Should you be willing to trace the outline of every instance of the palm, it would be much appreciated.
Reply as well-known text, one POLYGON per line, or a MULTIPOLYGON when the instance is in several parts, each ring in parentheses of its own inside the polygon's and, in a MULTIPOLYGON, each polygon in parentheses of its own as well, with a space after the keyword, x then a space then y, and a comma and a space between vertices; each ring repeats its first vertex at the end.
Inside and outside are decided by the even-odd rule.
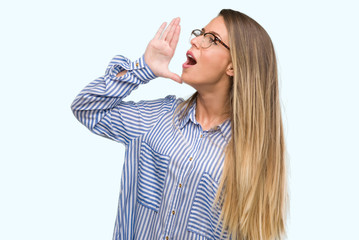
POLYGON ((176 47, 179 39, 180 28, 179 24, 180 20, 178 17, 172 20, 169 26, 165 30, 166 23, 163 23, 157 32, 155 36, 150 42, 147 47, 145 54, 145 60, 148 65, 155 75, 161 77, 170 78, 176 81, 181 83, 181 79, 177 74, 170 72, 168 67, 171 60, 175 52, 176 47))

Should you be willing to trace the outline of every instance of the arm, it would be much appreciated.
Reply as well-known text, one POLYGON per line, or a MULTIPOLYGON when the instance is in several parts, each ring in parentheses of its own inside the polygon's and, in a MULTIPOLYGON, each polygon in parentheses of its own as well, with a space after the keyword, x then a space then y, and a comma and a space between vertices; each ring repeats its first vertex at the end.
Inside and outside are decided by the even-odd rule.
POLYGON ((142 101, 136 104, 133 102, 125 102, 122 100, 141 84, 146 83, 156 77, 144 62, 142 57, 135 62, 131 62, 123 56, 115 56, 110 63, 106 71, 105 75, 98 78, 86 86, 75 99, 72 104, 71 108, 76 118, 90 130, 96 134, 109 138, 113 140, 125 143, 149 130, 155 119, 169 107, 169 99, 165 99, 153 101, 142 101), (121 78, 115 76, 124 71, 128 71, 121 78))
POLYGON ((72 110, 76 118, 93 132, 99 135, 121 142, 125 143, 149 130, 162 114, 171 109, 174 103, 174 97, 170 97, 153 101, 142 101, 138 103, 130 102, 124 102, 123 99, 130 94, 130 92, 138 87, 138 85, 146 83, 157 76, 167 77, 180 82, 180 78, 177 74, 171 73, 168 69, 168 65, 174 53, 178 41, 179 31, 179 19, 174 19, 164 32, 165 23, 161 26, 155 37, 149 44, 144 55, 136 61, 132 62, 120 55, 114 57, 108 66, 104 76, 100 77, 85 87, 76 98, 71 105, 72 110), (151 68, 146 64, 145 59, 152 64, 151 68))

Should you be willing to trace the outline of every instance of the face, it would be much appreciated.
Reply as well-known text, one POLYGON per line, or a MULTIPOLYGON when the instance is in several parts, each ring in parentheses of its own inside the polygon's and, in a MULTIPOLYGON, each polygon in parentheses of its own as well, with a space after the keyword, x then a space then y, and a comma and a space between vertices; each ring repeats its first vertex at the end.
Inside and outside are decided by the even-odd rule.
MULTIPOLYGON (((230 55, 230 51, 217 41, 217 44, 213 43, 209 48, 201 48, 201 42, 203 38, 203 34, 191 40, 192 47, 190 49, 187 53, 187 60, 183 65, 182 80, 193 87, 198 90, 206 88, 214 88, 223 87, 223 85, 229 85, 231 72, 228 69, 232 67, 230 55), (190 59, 189 55, 191 55, 194 59, 190 59)), ((209 24, 204 27, 204 32, 210 32, 214 34, 227 45, 229 45, 228 38, 228 33, 222 16, 218 16, 212 20, 209 24)))

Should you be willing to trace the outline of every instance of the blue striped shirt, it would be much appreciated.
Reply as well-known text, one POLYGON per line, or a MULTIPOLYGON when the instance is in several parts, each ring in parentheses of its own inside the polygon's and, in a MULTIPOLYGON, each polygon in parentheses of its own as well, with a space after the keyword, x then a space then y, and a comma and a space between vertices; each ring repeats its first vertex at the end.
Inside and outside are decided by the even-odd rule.
POLYGON ((162 99, 135 102, 122 100, 140 85, 148 82, 156 77, 145 62, 143 56, 136 61, 132 62, 123 56, 117 55, 112 60, 106 70, 105 74, 87 85, 74 100, 71 107, 76 118, 94 133, 125 144, 126 148, 117 214, 113 236, 113 240, 126 239, 196 239, 200 240, 226 238, 227 232, 221 237, 221 223, 218 223, 220 208, 213 204, 222 172, 224 157, 224 150, 231 136, 231 125, 229 120, 214 128, 204 131, 196 120, 195 115, 196 103, 193 103, 185 117, 179 118, 175 111, 183 99, 172 96, 168 96, 162 99), (127 74, 121 77, 116 77, 117 73, 127 69, 127 74))

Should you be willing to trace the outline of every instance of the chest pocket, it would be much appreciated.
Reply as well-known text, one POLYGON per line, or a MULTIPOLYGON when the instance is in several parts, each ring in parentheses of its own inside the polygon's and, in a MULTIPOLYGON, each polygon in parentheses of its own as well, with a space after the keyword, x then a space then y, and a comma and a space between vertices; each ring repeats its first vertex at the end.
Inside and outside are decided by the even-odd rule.
POLYGON ((138 176, 138 194, 137 201, 141 204, 157 212, 158 212, 161 204, 165 181, 166 176, 169 162, 170 158, 168 156, 158 153, 152 149, 149 145, 143 142, 141 148, 139 165, 138 176))
POLYGON ((207 173, 203 173, 198 186, 190 212, 188 224, 186 229, 193 235, 201 235, 200 239, 227 239, 228 235, 225 230, 221 236, 222 225, 219 221, 220 213, 220 209, 217 205, 213 205, 219 184, 207 173))

